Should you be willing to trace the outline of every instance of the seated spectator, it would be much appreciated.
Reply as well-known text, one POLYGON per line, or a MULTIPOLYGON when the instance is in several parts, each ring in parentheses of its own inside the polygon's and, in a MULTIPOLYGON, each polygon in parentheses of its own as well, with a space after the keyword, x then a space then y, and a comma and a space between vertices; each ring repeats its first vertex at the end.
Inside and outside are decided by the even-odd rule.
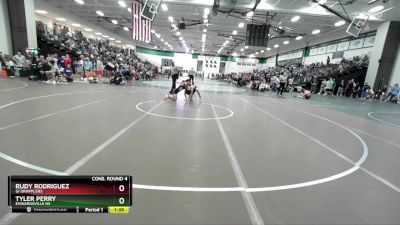
POLYGON ((397 99, 396 99, 398 96, 400 92, 400 88, 399 84, 395 84, 392 88, 385 101, 389 101, 395 103, 397 103, 397 99))
POLYGON ((73 76, 71 66, 70 64, 67 64, 66 68, 64 70, 65 77, 68 83, 69 82, 73 82, 73 76))

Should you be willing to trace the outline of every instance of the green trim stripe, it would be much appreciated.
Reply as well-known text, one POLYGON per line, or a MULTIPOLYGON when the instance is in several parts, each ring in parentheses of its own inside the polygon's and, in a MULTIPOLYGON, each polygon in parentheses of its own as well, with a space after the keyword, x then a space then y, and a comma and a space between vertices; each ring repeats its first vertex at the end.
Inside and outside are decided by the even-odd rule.
POLYGON ((174 57, 174 52, 164 51, 149 49, 141 47, 136 47, 136 52, 147 54, 154 55, 170 57, 174 57))

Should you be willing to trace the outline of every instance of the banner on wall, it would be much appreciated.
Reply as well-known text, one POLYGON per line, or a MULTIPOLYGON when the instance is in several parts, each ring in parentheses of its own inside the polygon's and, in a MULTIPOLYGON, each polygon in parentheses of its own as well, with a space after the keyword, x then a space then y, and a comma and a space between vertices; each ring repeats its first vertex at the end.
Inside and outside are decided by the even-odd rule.
POLYGON ((325 54, 327 49, 325 45, 324 47, 322 47, 318 48, 318 54, 325 54))
POLYGON ((309 53, 310 56, 314 56, 318 54, 318 48, 314 48, 310 49, 310 55, 309 53))
POLYGON ((360 39, 358 39, 351 41, 350 40, 349 48, 350 50, 354 49, 358 49, 363 47, 364 42, 364 38, 360 39))
POLYGON ((373 47, 374 45, 375 40, 375 36, 371 36, 373 37, 367 37, 364 39, 364 43, 363 47, 373 47))
POLYGON ((331 53, 336 52, 337 46, 337 44, 335 44, 327 46, 326 54, 327 53, 331 53))

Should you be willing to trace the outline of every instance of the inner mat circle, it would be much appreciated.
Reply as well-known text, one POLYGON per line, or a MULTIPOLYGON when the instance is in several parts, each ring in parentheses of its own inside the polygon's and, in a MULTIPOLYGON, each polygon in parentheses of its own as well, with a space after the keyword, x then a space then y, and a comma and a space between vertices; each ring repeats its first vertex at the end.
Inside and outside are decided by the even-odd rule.
POLYGON ((224 106, 216 105, 205 103, 199 103, 180 101, 173 102, 169 101, 166 101, 154 110, 150 112, 149 110, 158 103, 163 101, 153 100, 139 103, 136 105, 136 109, 149 115, 164 118, 174 119, 189 120, 217 120, 226 119, 233 116, 234 112, 230 109, 224 106), (213 107, 218 116, 216 117, 213 112, 213 107))

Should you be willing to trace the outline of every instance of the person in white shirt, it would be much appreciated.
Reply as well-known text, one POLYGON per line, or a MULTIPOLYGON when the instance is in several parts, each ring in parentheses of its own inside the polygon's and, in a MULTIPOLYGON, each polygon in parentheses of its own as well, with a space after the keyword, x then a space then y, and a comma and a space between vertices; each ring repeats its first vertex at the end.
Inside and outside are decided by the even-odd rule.
POLYGON ((279 86, 277 94, 283 95, 283 91, 285 90, 286 86, 286 80, 287 78, 285 74, 280 74, 279 77, 279 86))

